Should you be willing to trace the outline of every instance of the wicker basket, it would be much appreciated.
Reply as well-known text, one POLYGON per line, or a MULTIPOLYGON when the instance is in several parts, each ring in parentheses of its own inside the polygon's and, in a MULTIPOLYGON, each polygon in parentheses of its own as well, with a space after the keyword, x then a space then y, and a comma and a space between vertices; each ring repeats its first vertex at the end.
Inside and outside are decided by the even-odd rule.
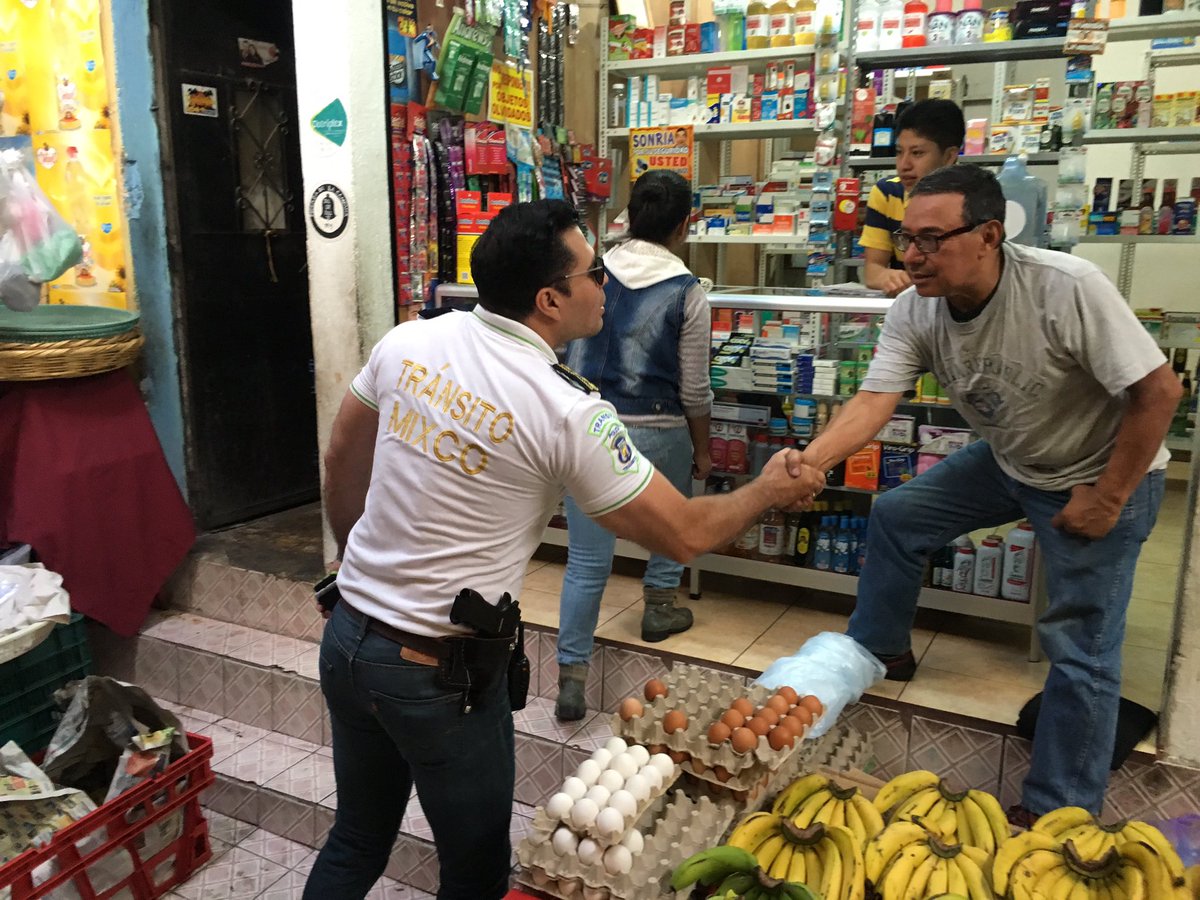
POLYGON ((0 342, 0 381, 29 381, 80 377, 98 374, 125 367, 135 360, 145 339, 137 328, 110 337, 33 343, 15 342, 0 342))

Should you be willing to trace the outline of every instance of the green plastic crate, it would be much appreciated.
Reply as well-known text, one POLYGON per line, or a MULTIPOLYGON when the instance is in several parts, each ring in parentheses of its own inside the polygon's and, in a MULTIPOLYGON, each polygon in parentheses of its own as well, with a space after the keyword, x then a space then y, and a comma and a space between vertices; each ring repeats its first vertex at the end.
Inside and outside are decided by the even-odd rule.
POLYGON ((53 701, 54 692, 69 682, 90 675, 92 662, 84 617, 77 613, 72 615, 70 622, 56 626, 47 639, 27 653, 0 666, 0 746, 9 740, 16 741, 28 755, 39 752, 47 746, 57 727, 61 712, 53 701))

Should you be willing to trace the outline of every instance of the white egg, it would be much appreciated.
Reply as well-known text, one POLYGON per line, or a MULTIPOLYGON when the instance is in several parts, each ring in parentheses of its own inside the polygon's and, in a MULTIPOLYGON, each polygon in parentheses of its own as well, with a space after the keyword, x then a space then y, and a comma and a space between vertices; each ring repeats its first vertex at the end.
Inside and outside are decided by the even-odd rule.
POLYGON ((621 845, 616 845, 605 851, 603 858, 605 870, 611 875, 620 875, 629 873, 632 867, 632 855, 629 849, 621 845))
POLYGON ((597 842, 590 838, 584 838, 578 843, 577 855, 580 861, 585 865, 594 865, 599 863, 602 858, 603 852, 597 842))
POLYGON ((650 758, 650 754, 648 750, 645 746, 636 744, 630 746, 626 752, 633 758, 639 767, 646 765, 650 758))
POLYGON ((613 754, 605 748, 601 747, 594 751, 590 758, 598 763, 603 769, 608 767, 612 758, 613 754))
POLYGON ((601 808, 608 804, 612 791, 603 785, 597 784, 589 789, 586 798, 594 802, 601 808))
POLYGON ((645 844, 643 834, 637 829, 633 827, 625 836, 621 842, 622 845, 626 847, 635 855, 639 854, 643 851, 645 844))
POLYGON ((657 767, 651 764, 646 764, 640 769, 638 774, 647 780, 653 790, 659 790, 663 787, 664 777, 657 767))
POLYGON ((612 756, 616 756, 626 751, 628 747, 627 743, 620 737, 615 736, 609 739, 605 745, 604 749, 608 750, 612 756))
POLYGON ((596 827, 602 836, 612 837, 620 833, 624 830, 626 818, 620 811, 608 805, 600 811, 596 820, 596 827))
POLYGON ((601 766, 593 760, 587 759, 582 762, 577 769, 576 776, 588 787, 594 785, 602 770, 601 766))
POLYGON ((556 820, 562 820, 567 818, 575 801, 570 795, 564 792, 560 792, 553 795, 546 804, 545 809, 547 815, 556 820))
POLYGON ((611 768, 618 772, 625 780, 637 773, 639 766, 631 755, 627 753, 622 754, 615 756, 610 764, 611 768))
POLYGON ((667 754, 661 753, 656 753, 650 759, 650 764, 654 765, 663 776, 664 780, 671 778, 674 774, 675 768, 675 764, 667 754))
POLYGON ((651 793, 651 785, 645 777, 639 774, 636 774, 625 781, 624 789, 630 793, 639 804, 648 799, 651 793))
POLYGON ((629 791, 622 789, 612 794, 608 802, 609 806, 620 811, 624 815, 630 819, 636 812, 638 807, 638 803, 634 797, 629 791))
POLYGON ((593 824, 599 811, 598 805, 590 799, 584 798, 575 802, 571 812, 571 823, 579 830, 585 829, 593 824))
POLYGON ((578 847, 579 841, 578 837, 568 827, 559 827, 553 834, 551 840, 552 847, 557 855, 564 856, 570 855, 576 853, 578 847))
POLYGON ((569 776, 563 780, 562 793, 566 794, 573 800, 578 800, 584 797, 588 789, 589 785, 576 776, 569 776))
POLYGON ((621 789, 624 785, 625 779, 621 774, 614 769, 609 768, 603 771, 597 781, 597 785, 602 785, 611 792, 621 789))

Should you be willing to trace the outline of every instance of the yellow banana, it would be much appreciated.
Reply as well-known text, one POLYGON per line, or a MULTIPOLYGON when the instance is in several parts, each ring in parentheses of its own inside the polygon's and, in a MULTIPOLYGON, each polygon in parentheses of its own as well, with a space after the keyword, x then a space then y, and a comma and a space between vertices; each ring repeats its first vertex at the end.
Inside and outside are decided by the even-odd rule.
POLYGON ((968 811, 973 805, 968 799, 955 805, 956 820, 955 835, 958 842, 964 846, 977 846, 978 844, 968 811))
POLYGON ((1108 837, 1105 831, 1094 825, 1084 824, 1059 833, 1056 838, 1065 846, 1069 841, 1078 855, 1083 860, 1095 860, 1100 858, 1107 849, 1108 837))
POLYGON ((777 797, 772 808, 773 813, 786 817, 792 817, 800 807, 803 801, 818 791, 828 789, 830 782, 826 775, 819 773, 811 773, 791 782, 777 797))
POLYGON ((846 814, 847 801, 837 798, 834 803, 833 809, 826 824, 833 826, 845 827, 847 821, 846 814))
POLYGON ((1131 820, 1127 822, 1120 832, 1121 840, 1139 840, 1146 843, 1157 852, 1169 871, 1174 885, 1178 887, 1186 883, 1185 869, 1178 853, 1158 828, 1144 822, 1131 820))
POLYGON ((863 900, 865 893, 865 881, 862 848, 857 839, 848 829, 835 827, 827 830, 827 839, 832 842, 840 856, 843 872, 842 879, 844 900, 863 900))
POLYGON ((1123 862, 1118 868, 1114 877, 1108 884, 1115 900, 1150 900, 1149 896, 1146 891, 1146 884, 1145 879, 1140 870, 1135 866, 1123 862))
POLYGON ((944 839, 951 840, 961 843, 957 836, 957 829, 958 823, 957 810, 958 804, 948 803, 946 807, 939 818, 935 822, 934 826, 944 839))
POLYGON ((865 830, 865 838, 861 841, 864 848, 866 843, 884 829, 884 822, 881 814, 871 801, 861 794, 857 794, 849 800, 855 811, 861 819, 865 830))
POLYGON ((915 841, 926 841, 930 834, 921 826, 912 822, 903 821, 890 824, 868 843, 864 856, 865 876, 876 884, 886 864, 904 847, 915 841))
POLYGON ((934 896, 941 894, 949 893, 950 889, 949 884, 949 875, 950 861, 944 858, 939 857, 930 879, 928 890, 929 895, 934 896))
POLYGON ((1067 866, 1065 860, 1060 864, 1047 869, 1040 879, 1036 882, 1032 889, 1035 895, 1042 895, 1048 900, 1066 900, 1078 880, 1082 880, 1067 866))
POLYGON ((945 861, 947 870, 948 888, 949 892, 959 895, 965 896, 968 890, 966 880, 961 869, 953 858, 945 861))
POLYGON ((1004 897, 1008 888, 1011 872, 1018 861, 1031 852, 1039 849, 1050 850, 1058 847, 1058 842, 1054 837, 1044 832, 1031 830, 1009 838, 997 850, 992 868, 992 879, 994 890, 998 896, 1004 897))
POLYGON ((1040 831, 1055 836, 1060 836, 1065 832, 1084 824, 1097 825, 1094 817, 1089 811, 1081 807, 1074 806, 1056 809, 1040 817, 1030 829, 1040 831))
POLYGON ((827 826, 832 824, 832 817, 835 809, 840 806, 840 802, 834 796, 830 795, 827 801, 813 817, 812 823, 819 822, 827 826))
POLYGON ((777 815, 766 812, 758 812, 747 816, 734 830, 727 841, 727 845, 735 846, 753 853, 755 849, 769 837, 779 833, 782 820, 777 815))
POLYGON ((790 845, 782 834, 776 834, 769 837, 752 852, 758 861, 759 867, 767 872, 775 859, 785 847, 790 845))
POLYGON ((805 863, 806 857, 802 847, 797 846, 793 848, 792 853, 789 859, 789 870, 786 880, 790 882, 802 884, 808 884, 807 871, 805 863))
POLYGON ((815 888, 819 888, 821 894, 825 900, 841 900, 843 893, 843 862, 837 847, 831 840, 826 839, 819 842, 816 849, 822 865, 821 881, 819 885, 810 885, 815 888))
POLYGON ((863 846, 872 835, 867 832, 867 827, 863 820, 858 808, 853 798, 845 803, 846 828, 851 832, 859 846, 863 846))
MULTIPOLYGON (((995 796, 985 791, 970 789, 964 802, 976 806, 989 826, 993 840, 993 848, 1009 838, 1012 834, 1012 830, 1005 813, 995 796)), ((976 841, 980 839, 979 829, 976 825, 976 819, 972 818, 972 831, 976 841)), ((983 849, 989 849, 986 845, 983 849)))
POLYGON ((832 794, 826 789, 815 792, 805 799, 792 817, 793 823, 802 828, 807 827, 813 823, 816 815, 832 798, 832 794))
POLYGON ((924 820, 928 817, 930 811, 941 798, 936 786, 934 788, 916 792, 895 808, 886 821, 888 822, 924 820))
POLYGON ((962 844, 962 855, 966 856, 974 862, 981 870, 985 879, 990 885, 992 856, 981 848, 974 846, 962 844))
POLYGON ((1024 896, 1035 897, 1034 888, 1048 870, 1063 864, 1063 855, 1056 850, 1035 849, 1018 860, 1009 876, 1007 888, 1013 897, 1024 896))
POLYGON ((916 871, 932 853, 928 844, 923 842, 908 845, 892 862, 882 877, 882 883, 878 885, 877 889, 883 900, 901 900, 916 871))
POLYGON ((978 849, 964 847, 962 851, 954 858, 953 863, 961 873, 966 888, 961 892, 971 900, 992 900, 993 894, 983 868, 979 864, 974 857, 967 853, 967 849, 978 849))
POLYGON ((769 865, 763 865, 760 861, 760 866, 772 878, 787 881, 790 872, 791 862, 796 850, 796 845, 787 842, 779 851, 769 865))
POLYGON ((1175 888, 1171 872, 1163 858, 1150 844, 1141 840, 1124 842, 1118 848, 1120 855, 1127 861, 1139 869, 1145 881, 1147 897, 1155 899, 1173 897, 1175 888))
POLYGON ((886 897, 882 900, 922 900, 931 895, 930 886, 932 875, 941 859, 931 852, 916 869, 901 898, 886 897))
POLYGON ((803 847, 807 877, 805 884, 810 886, 814 891, 818 890, 822 879, 823 873, 822 861, 815 847, 811 846, 803 847))
POLYGON ((940 780, 935 773, 921 770, 904 773, 894 778, 882 787, 877 794, 874 800, 875 807, 881 815, 885 815, 892 808, 905 800, 917 791, 937 786, 940 780))

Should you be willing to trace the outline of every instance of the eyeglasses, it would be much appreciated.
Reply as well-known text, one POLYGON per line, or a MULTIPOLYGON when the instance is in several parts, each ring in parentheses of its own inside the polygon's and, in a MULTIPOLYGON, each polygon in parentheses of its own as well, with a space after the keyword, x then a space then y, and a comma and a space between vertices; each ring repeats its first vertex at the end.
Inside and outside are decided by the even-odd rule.
POLYGON ((967 233, 979 227, 979 224, 971 224, 939 234, 921 234, 915 235, 899 230, 892 233, 895 248, 902 253, 906 252, 910 245, 915 244, 919 252, 923 254, 932 254, 939 251, 943 242, 950 238, 967 233))
POLYGON ((598 286, 603 286, 605 278, 605 271, 602 257, 598 256, 595 259, 595 265, 581 272, 573 273, 560 276, 553 281, 565 280, 576 277, 587 276, 598 286))

